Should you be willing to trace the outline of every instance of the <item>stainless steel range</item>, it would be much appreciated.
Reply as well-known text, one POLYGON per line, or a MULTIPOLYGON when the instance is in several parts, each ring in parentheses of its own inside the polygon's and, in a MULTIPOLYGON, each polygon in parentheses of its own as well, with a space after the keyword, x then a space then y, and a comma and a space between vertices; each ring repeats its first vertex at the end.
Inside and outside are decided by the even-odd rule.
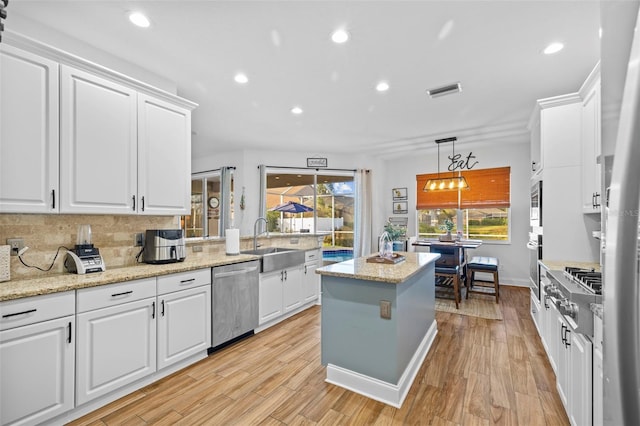
POLYGON ((593 336, 593 315, 590 309, 590 303, 602 303, 602 284, 601 273, 591 269, 568 267, 563 270, 552 270, 547 273, 548 282, 545 287, 545 293, 575 332, 589 336, 593 336))

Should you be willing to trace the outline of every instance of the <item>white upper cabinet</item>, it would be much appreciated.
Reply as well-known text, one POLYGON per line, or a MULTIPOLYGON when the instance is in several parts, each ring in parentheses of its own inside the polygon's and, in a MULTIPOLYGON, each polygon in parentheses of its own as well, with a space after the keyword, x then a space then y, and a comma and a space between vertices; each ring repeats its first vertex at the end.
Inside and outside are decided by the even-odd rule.
POLYGON ((138 192, 140 199, 139 211, 146 214, 188 214, 190 210, 191 140, 191 111, 144 94, 138 94, 138 192))
POLYGON ((596 67, 583 86, 584 90, 582 110, 582 127, 581 131, 582 145, 582 205, 584 213, 600 213, 602 200, 601 193, 601 167, 599 163, 599 158, 601 151, 601 113, 599 67, 596 67))
POLYGON ((135 90, 71 67, 61 65, 61 146, 60 153, 61 213, 135 213, 137 197, 137 95, 135 90))
POLYGON ((0 191, 0 213, 65 213, 183 215, 190 211, 191 147, 191 111, 196 104, 75 56, 12 33, 7 42, 0 47, 0 191))
POLYGON ((0 48, 0 212, 49 213, 58 211, 58 182, 58 63, 34 54, 7 45, 3 43, 0 48))

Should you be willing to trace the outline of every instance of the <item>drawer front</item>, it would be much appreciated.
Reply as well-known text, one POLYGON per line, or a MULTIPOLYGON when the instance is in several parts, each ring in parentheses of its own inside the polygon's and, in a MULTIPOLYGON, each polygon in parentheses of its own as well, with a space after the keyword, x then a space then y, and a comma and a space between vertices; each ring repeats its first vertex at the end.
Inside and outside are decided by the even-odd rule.
POLYGON ((156 278, 147 278, 145 279, 137 280, 91 288, 77 290, 77 311, 78 313, 126 303, 156 296, 156 278))
POLYGON ((158 295, 166 294, 172 292, 204 285, 211 284, 211 268, 202 269, 157 277, 157 285, 158 295))
POLYGON ((321 250, 316 249, 314 250, 310 250, 305 252, 305 263, 317 261, 321 258, 320 251, 321 250))
POLYGON ((74 291, 61 292, 45 295, 24 298, 0 302, 0 330, 5 330, 20 326, 27 325, 75 314, 75 306, 76 296, 74 291))

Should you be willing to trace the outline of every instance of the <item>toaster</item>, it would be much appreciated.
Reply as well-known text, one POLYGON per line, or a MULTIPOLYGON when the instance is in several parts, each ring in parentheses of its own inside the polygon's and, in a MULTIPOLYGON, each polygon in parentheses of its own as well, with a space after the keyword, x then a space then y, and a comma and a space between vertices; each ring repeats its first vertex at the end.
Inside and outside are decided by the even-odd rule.
POLYGON ((183 230, 179 229, 169 230, 146 230, 145 237, 145 244, 143 252, 143 262, 153 264, 161 264, 185 261, 186 251, 183 230))

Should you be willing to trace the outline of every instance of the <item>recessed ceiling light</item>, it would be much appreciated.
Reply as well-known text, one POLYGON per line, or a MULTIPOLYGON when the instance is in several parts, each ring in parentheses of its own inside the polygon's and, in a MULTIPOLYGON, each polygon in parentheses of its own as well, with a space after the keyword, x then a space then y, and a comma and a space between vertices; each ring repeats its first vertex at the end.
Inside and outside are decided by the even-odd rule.
POLYGON ((299 115, 303 113, 303 109, 297 106, 291 109, 291 113, 296 114, 294 115, 299 115))
POLYGON ((388 90, 389 90, 389 84, 385 81, 380 81, 376 86, 376 90, 380 92, 384 92, 388 90))
POLYGON ((143 14, 140 12, 133 12, 129 14, 129 20, 135 25, 142 28, 146 28, 150 26, 150 22, 148 18, 143 14))
POLYGON ((349 34, 347 31, 343 29, 339 29, 334 32, 331 37, 332 41, 339 44, 345 43, 349 38, 349 34))
POLYGON ((249 81, 247 76, 243 73, 239 73, 234 76, 234 80, 238 83, 241 84, 245 84, 249 81))
POLYGON ((553 54, 558 52, 564 48, 564 44, 559 42, 555 42, 550 44, 544 49, 543 53, 549 55, 549 54, 553 54))

